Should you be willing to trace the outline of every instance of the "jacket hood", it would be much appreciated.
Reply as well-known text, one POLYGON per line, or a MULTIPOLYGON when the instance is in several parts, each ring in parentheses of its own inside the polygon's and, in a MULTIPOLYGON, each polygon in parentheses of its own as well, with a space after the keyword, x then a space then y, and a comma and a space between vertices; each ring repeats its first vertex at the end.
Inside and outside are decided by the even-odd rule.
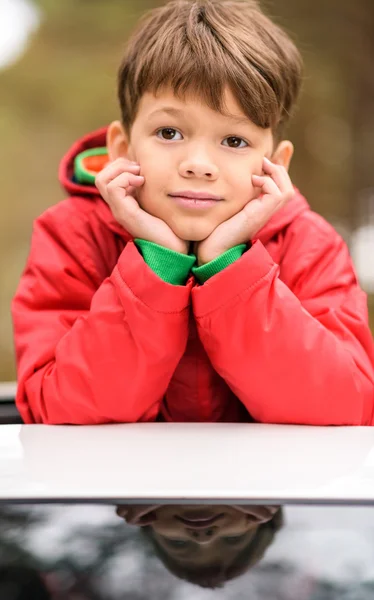
POLYGON ((97 188, 93 185, 83 184, 75 180, 74 176, 75 166, 75 160, 78 155, 85 151, 100 147, 106 146, 106 138, 107 126, 86 135, 75 142, 61 160, 58 174, 60 183, 69 195, 78 196, 88 196, 95 197, 99 196, 97 188))
MULTIPOLYGON (((59 181, 68 194, 74 196, 78 196, 91 197, 96 203, 100 218, 104 220, 110 229, 119 234, 123 234, 123 229, 114 218, 109 208, 105 202, 97 202, 100 197, 97 189, 93 183, 82 183, 76 180, 75 175, 77 157, 83 153, 90 154, 90 150, 97 148, 103 149, 106 145, 106 139, 107 127, 103 127, 86 135, 73 144, 61 161, 59 169, 59 181)), ((310 209, 308 202, 295 186, 295 195, 283 208, 278 211, 258 233, 256 238, 265 244, 275 235, 289 225, 302 213, 310 209)))

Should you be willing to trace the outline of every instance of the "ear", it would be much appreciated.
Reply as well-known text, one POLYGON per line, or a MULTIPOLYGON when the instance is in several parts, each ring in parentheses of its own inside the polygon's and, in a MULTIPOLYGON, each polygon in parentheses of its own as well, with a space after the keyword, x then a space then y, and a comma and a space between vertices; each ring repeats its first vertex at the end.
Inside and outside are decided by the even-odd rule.
POLYGON ((114 161, 118 158, 123 157, 132 160, 131 156, 131 149, 130 145, 129 138, 123 127, 122 123, 119 121, 113 121, 109 126, 107 132, 106 141, 109 159, 110 161, 114 161))
POLYGON ((271 159, 273 163, 281 165, 285 167, 288 172, 290 164, 294 151, 294 147, 291 141, 287 140, 282 140, 277 147, 274 152, 271 159))

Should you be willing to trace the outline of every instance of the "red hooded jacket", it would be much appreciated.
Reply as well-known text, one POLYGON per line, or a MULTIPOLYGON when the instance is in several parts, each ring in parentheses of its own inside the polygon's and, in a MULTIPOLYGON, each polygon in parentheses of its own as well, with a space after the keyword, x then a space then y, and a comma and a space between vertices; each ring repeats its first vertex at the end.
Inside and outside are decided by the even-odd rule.
POLYGON ((105 146, 104 128, 76 143, 61 162, 60 180, 70 197, 50 208, 35 221, 29 258, 12 305, 18 370, 17 405, 25 423, 86 424, 164 420, 169 421, 251 421, 321 425, 372 425, 374 396, 373 341, 368 325, 367 297, 359 287, 345 242, 323 218, 311 211, 306 200, 297 190, 294 198, 269 221, 242 257, 200 286, 192 276, 184 287, 163 282, 147 265, 128 234, 116 221, 95 187, 79 185, 72 181, 74 156, 87 148, 105 146))

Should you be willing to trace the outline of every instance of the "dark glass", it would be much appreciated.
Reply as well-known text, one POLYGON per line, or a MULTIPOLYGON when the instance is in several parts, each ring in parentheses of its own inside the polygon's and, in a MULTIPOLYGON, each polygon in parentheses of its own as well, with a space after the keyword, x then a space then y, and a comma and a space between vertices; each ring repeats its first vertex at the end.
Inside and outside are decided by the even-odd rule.
POLYGON ((30 504, 28 505, 0 505, 0 600, 42 599, 75 600, 174 600, 219 598, 223 599, 280 600, 371 600, 374 594, 374 509, 369 507, 305 506, 266 507, 262 506, 185 505, 137 506, 30 504))

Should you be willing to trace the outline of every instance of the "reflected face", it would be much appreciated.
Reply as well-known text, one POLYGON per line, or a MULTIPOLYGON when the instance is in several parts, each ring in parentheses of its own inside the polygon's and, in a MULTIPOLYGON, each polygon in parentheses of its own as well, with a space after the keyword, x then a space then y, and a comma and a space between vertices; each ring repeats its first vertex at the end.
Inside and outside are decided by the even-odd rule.
POLYGON ((142 174, 145 178, 145 184, 136 192, 139 203, 149 213, 160 218, 168 224, 177 236, 185 240, 198 241, 206 238, 217 226, 237 213, 251 200, 259 195, 259 191, 252 186, 252 174, 262 175, 262 161, 264 156, 270 157, 273 149, 273 137, 270 129, 261 129, 248 119, 229 90, 225 94, 226 114, 223 115, 204 104, 198 99, 190 96, 183 100, 176 97, 170 89, 154 95, 148 92, 142 97, 132 129, 127 152, 128 157, 140 164, 142 174), (182 194, 193 196, 194 192, 206 198, 199 202, 186 200, 182 194), (215 197, 207 202, 209 196, 215 197))
POLYGON ((259 525, 271 519, 277 511, 279 507, 269 506, 131 506, 119 506, 116 512, 128 522, 141 526, 150 526, 153 531, 153 535, 157 542, 170 557, 175 561, 191 567, 195 566, 200 568, 215 563, 220 563, 225 566, 229 566, 253 538, 259 525))

